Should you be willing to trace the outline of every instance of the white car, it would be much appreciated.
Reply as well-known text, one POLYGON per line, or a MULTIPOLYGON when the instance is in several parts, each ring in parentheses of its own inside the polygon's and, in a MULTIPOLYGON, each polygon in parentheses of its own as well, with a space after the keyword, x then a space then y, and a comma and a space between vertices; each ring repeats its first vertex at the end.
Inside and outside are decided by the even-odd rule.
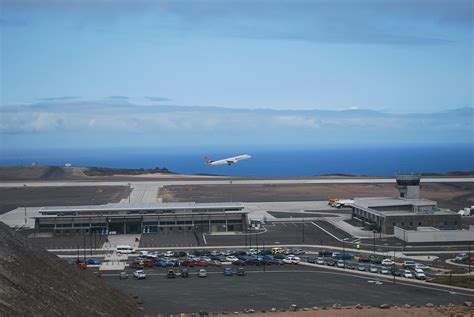
POLYGON ((387 267, 381 267, 380 272, 382 274, 389 274, 389 271, 387 267))
POLYGON ((324 258, 323 257, 319 257, 316 259, 316 263, 321 265, 325 264, 324 258))
POLYGON ((413 278, 413 275, 411 271, 409 270, 404 270, 403 275, 403 277, 408 278, 413 278))
POLYGON ((415 265, 415 269, 417 269, 426 270, 430 268, 429 266, 419 263, 416 263, 415 265))
POLYGON ((286 257, 282 260, 284 262, 282 263, 289 264, 296 264, 300 263, 300 258, 296 256, 291 255, 286 257))
POLYGON ((249 249, 249 251, 247 253, 250 255, 257 255, 258 253, 259 252, 255 249, 249 249))
POLYGON ((381 263, 383 265, 389 266, 394 264, 394 261, 392 259, 386 258, 388 259, 383 259, 381 263))
POLYGON ((227 262, 233 262, 238 260, 239 259, 235 256, 227 256, 226 259, 227 262))
POLYGON ((200 269, 198 272, 198 277, 207 277, 207 273, 205 269, 200 269))
POLYGON ((426 276, 423 270, 418 268, 415 268, 415 277, 420 280, 425 280, 426 278, 426 276))
POLYGON ((164 256, 167 257, 173 257, 174 256, 174 252, 172 251, 168 251, 164 253, 164 256))
POLYGON ((337 263, 337 267, 340 268, 345 268, 345 262, 342 260, 338 260, 337 263))
POLYGON ((140 279, 145 279, 146 277, 146 275, 144 271, 142 270, 138 270, 134 272, 133 275, 135 278, 140 279))

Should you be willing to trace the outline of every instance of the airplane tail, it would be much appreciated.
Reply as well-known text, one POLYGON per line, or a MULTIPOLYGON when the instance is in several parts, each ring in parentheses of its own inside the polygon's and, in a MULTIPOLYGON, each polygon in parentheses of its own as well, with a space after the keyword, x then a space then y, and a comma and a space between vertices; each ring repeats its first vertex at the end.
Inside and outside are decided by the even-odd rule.
POLYGON ((211 160, 209 156, 206 155, 204 158, 204 160, 207 162, 205 163, 209 163, 208 164, 213 162, 213 160, 211 160))

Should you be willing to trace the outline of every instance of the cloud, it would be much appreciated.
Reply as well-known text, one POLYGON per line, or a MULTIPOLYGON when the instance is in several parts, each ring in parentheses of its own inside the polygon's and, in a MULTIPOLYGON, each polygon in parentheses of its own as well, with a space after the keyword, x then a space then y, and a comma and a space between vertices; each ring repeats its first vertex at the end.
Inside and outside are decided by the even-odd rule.
POLYGON ((145 98, 151 101, 158 102, 170 101, 171 99, 164 97, 157 97, 149 96, 145 96, 145 98))
POLYGON ((115 100, 128 100, 131 99, 127 96, 109 96, 108 99, 115 100))
POLYGON ((78 99, 81 98, 78 96, 62 96, 58 97, 52 97, 42 98, 38 98, 38 100, 43 101, 66 101, 78 99))

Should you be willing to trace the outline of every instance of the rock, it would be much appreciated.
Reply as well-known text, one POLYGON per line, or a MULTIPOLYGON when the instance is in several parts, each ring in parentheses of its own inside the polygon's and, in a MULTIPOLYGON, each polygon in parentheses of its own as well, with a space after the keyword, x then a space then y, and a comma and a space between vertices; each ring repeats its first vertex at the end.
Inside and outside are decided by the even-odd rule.
POLYGON ((463 303, 463 305, 468 307, 472 307, 472 301, 467 301, 463 303))
POLYGON ((199 311, 199 316, 205 316, 209 315, 208 312, 207 312, 203 310, 199 311))
POLYGON ((255 310, 251 308, 249 308, 248 310, 247 308, 247 313, 255 313, 255 310))
POLYGON ((327 310, 328 309, 325 305, 324 307, 323 305, 322 310, 327 310))
POLYGON ((334 309, 341 309, 341 305, 339 304, 333 304, 332 307, 334 309))
POLYGON ((266 310, 262 310, 259 312, 263 313, 266 313, 266 310))
POLYGON ((373 308, 370 306, 371 305, 367 306, 367 309, 373 308))
POLYGON ((286 312, 286 309, 282 308, 279 310, 282 312, 286 312))
POLYGON ((276 312, 277 311, 276 308, 271 308, 270 312, 276 312))
POLYGON ((141 307, 136 308, 141 311, 144 311, 144 309, 145 308, 141 307))
POLYGON ((238 315, 240 313, 236 311, 235 313, 234 311, 234 315, 238 315))
POLYGON ((363 308, 361 304, 356 304, 355 308, 358 309, 362 309, 363 308))
POLYGON ((381 304, 379 307, 382 309, 389 309, 390 307, 390 305, 386 304, 381 304))
POLYGON ((304 308, 301 310, 306 311, 310 311, 310 309, 308 308, 304 308))
POLYGON ((426 305, 425 303, 425 307, 432 308, 435 306, 435 305, 431 303, 427 303, 426 305))
POLYGON ((312 307, 313 310, 320 310, 320 308, 316 306, 312 307))
POLYGON ((292 304, 289 309, 291 310, 289 311, 297 311, 298 310, 298 306, 296 304, 292 304))
POLYGON ((406 308, 411 308, 411 305, 407 304, 404 304, 403 307, 406 308))
POLYGON ((143 305, 143 301, 140 299, 139 298, 136 302, 136 303, 141 305, 142 303, 143 305))
POLYGON ((224 315, 228 315, 230 313, 226 311, 225 311, 221 313, 224 315))

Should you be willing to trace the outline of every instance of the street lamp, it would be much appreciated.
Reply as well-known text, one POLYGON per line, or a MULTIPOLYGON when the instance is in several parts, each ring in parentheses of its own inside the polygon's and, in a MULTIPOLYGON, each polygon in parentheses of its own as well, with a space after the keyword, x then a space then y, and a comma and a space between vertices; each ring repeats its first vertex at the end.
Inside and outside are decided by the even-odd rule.
POLYGON ((130 200, 131 192, 131 183, 130 182, 128 183, 129 189, 129 198, 128 196, 129 200, 129 205, 130 203, 131 198, 130 200))
POLYGON ((343 245, 343 253, 342 255, 344 263, 344 269, 346 268, 345 261, 346 257, 345 252, 345 241, 349 239, 348 238, 344 238, 342 239, 343 245))
POLYGON ((375 256, 375 238, 376 230, 373 230, 373 253, 375 256))

